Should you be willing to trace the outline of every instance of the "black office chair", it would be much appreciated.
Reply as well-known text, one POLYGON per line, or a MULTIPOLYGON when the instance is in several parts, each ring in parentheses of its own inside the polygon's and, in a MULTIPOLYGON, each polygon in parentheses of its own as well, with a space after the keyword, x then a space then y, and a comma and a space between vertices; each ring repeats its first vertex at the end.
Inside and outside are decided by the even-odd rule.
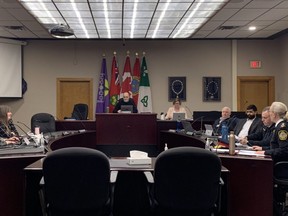
POLYGON ((57 150, 52 152, 44 159, 43 164, 44 190, 41 190, 42 200, 46 201, 41 203, 44 208, 44 212, 47 212, 49 216, 84 216, 111 215, 113 202, 113 193, 114 185, 117 176, 117 172, 111 172, 111 179, 110 178, 110 168, 109 161, 106 155, 98 150, 80 147, 71 147, 57 150), (113 182, 110 185, 110 179, 113 182))
POLYGON ((34 114, 31 118, 31 129, 33 133, 35 131, 35 127, 40 127, 40 132, 46 133, 50 133, 56 131, 55 120, 55 119, 53 116, 53 115, 46 113, 36 113, 38 114, 34 114))
POLYGON ((177 148, 169 149, 161 153, 156 159, 154 173, 154 179, 150 172, 145 172, 146 177, 151 184, 149 188, 150 200, 152 211, 152 215, 170 216, 189 215, 201 216, 211 215, 220 212, 221 191, 221 187, 224 183, 220 177, 221 173, 221 162, 218 156, 207 150, 194 147, 179 147, 177 148))
POLYGON ((68 119, 83 120, 87 120, 88 116, 88 105, 86 104, 78 103, 80 104, 75 104, 73 110, 71 117, 64 117, 64 119, 68 119))
POLYGON ((288 191, 288 161, 280 161, 282 162, 277 162, 274 166, 274 206, 275 214, 278 215, 288 215, 288 205, 286 205, 286 198, 288 191))

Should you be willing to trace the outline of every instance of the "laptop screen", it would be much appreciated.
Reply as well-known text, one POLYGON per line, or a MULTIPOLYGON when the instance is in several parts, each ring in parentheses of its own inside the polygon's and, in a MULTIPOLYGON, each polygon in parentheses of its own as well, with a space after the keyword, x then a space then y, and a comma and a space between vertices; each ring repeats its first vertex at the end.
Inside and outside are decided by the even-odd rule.
POLYGON ((205 134, 208 136, 212 136, 213 134, 213 129, 212 125, 207 124, 203 125, 205 126, 205 134))
POLYGON ((191 133, 195 131, 192 126, 190 122, 186 120, 182 120, 181 122, 184 129, 186 133, 188 132, 189 133, 190 132, 191 133))
POLYGON ((173 119, 171 120, 181 120, 185 119, 185 113, 173 113, 173 119))
POLYGON ((121 112, 124 113, 133 113, 133 105, 121 105, 121 112))

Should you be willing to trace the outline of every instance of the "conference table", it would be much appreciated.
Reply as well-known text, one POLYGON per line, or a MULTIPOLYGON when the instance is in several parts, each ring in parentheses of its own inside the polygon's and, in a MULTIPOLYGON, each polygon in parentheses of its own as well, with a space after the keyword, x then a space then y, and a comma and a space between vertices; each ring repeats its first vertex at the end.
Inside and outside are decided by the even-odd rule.
MULTIPOLYGON (((127 157, 113 157, 109 159, 110 171, 118 171, 118 177, 117 177, 114 202, 114 215, 117 216, 127 215, 148 216, 150 215, 149 208, 149 202, 147 191, 147 182, 144 175, 145 170, 153 173, 156 159, 155 157, 151 157, 151 164, 129 165, 127 157)), ((26 204, 26 215, 35 216, 41 214, 40 203, 38 196, 39 182, 42 177, 42 165, 44 158, 42 158, 31 164, 24 169, 27 181, 27 188, 29 195, 26 199, 30 202, 26 204)), ((226 184, 222 187, 222 200, 221 215, 228 215, 227 209, 227 205, 229 182, 229 170, 222 165, 221 173, 221 177, 226 184)))
MULTIPOLYGON (((56 121, 56 127, 57 131, 49 134, 50 140, 46 147, 51 151, 61 148, 79 146, 97 149, 104 152, 108 157, 128 157, 130 150, 140 150, 148 152, 150 157, 155 157, 164 150, 165 143, 171 148, 181 146, 196 146, 204 149, 205 143, 202 137, 193 136, 189 136, 182 133, 176 133, 170 130, 176 129, 176 121, 172 121, 156 120, 156 114, 102 114, 96 116, 96 120, 92 121, 56 121), (127 143, 132 136, 133 142, 127 143), (111 131, 111 123, 115 128, 111 131), (138 134, 141 139, 137 141, 138 134), (115 117, 120 119, 114 121, 115 117), (109 122, 104 120, 109 118, 109 122), (109 139, 105 140, 109 134, 109 139)), ((227 210, 223 215, 248 216, 253 215, 269 216, 273 215, 273 162, 271 158, 218 154, 221 159, 223 166, 227 168, 225 183, 227 187, 227 198, 226 202, 227 210)), ((0 170, 1 174, 0 183, 1 184, 0 195, 1 215, 17 216, 22 215, 32 216, 37 214, 41 211, 35 203, 36 201, 35 191, 39 185, 39 181, 42 176, 42 172, 36 169, 31 169, 30 165, 46 156, 43 154, 30 154, 20 155, 16 155, 10 155, 0 156, 0 170), (17 202, 17 208, 14 207, 17 202)), ((124 170, 120 176, 119 180, 119 184, 124 181, 131 186, 131 176, 143 180, 143 176, 138 172, 132 172, 124 170)), ((197 130, 201 129, 200 122, 195 122, 192 126, 197 130)), ((136 188, 141 186, 135 185, 136 188)))

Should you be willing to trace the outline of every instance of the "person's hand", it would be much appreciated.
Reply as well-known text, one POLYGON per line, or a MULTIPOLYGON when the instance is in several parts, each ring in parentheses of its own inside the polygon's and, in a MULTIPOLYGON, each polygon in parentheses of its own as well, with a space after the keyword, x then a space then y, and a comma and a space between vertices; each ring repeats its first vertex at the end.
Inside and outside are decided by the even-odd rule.
POLYGON ((252 150, 258 151, 262 151, 262 147, 258 146, 252 146, 252 150))
POLYGON ((247 145, 248 141, 246 138, 239 138, 239 142, 243 145, 247 145))
POLYGON ((20 141, 20 139, 18 137, 15 136, 5 139, 5 142, 8 144, 14 144, 20 141))
POLYGON ((121 113, 121 110, 116 111, 119 113, 121 113))

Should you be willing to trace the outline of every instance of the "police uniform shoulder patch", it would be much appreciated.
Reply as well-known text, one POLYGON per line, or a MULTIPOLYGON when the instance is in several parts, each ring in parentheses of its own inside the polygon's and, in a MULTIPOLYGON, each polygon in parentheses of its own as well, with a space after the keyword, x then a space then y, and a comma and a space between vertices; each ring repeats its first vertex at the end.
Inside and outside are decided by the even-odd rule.
POLYGON ((281 130, 278 132, 278 136, 281 141, 287 140, 288 134, 288 132, 285 130, 281 130))

